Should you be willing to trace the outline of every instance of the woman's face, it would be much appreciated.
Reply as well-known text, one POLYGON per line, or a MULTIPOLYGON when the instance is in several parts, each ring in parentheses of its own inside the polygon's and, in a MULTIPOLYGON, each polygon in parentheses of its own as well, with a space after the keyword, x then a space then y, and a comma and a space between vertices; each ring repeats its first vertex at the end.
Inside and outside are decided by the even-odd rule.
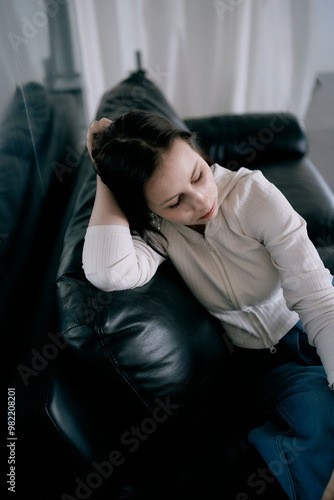
POLYGON ((203 225, 216 217, 218 210, 218 204, 217 187, 210 169, 204 159, 182 139, 175 139, 168 153, 163 154, 163 161, 146 183, 144 193, 149 209, 156 214, 174 223, 185 225, 203 225))

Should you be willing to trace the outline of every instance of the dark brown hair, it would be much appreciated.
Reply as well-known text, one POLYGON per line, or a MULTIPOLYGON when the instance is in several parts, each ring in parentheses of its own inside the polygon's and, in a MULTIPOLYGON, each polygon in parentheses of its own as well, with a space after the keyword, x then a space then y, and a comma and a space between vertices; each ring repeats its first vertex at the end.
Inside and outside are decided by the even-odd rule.
POLYGON ((92 148, 92 156, 94 160, 96 173, 100 175, 101 179, 111 190, 129 222, 131 233, 141 237, 159 253, 165 255, 152 236, 152 233, 157 233, 163 236, 157 227, 153 224, 152 215, 148 207, 144 194, 144 186, 155 170, 162 163, 162 154, 168 152, 176 138, 182 139, 201 154, 195 140, 194 133, 178 128, 165 118, 156 114, 140 111, 131 111, 119 117, 104 131, 96 136, 92 148))

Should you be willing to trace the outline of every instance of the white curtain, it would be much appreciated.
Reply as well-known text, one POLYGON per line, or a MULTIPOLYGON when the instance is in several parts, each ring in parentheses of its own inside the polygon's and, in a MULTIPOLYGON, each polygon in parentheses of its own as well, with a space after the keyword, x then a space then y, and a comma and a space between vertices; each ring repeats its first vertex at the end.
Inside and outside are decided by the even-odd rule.
POLYGON ((271 111, 289 111, 303 118, 307 110, 315 78, 314 40, 317 35, 316 29, 315 0, 98 0, 74 0, 74 17, 77 23, 82 54, 88 111, 88 116, 93 117, 102 93, 136 69, 135 50, 141 50, 143 66, 149 76, 160 88, 181 117, 200 116, 225 113, 260 112, 271 111))

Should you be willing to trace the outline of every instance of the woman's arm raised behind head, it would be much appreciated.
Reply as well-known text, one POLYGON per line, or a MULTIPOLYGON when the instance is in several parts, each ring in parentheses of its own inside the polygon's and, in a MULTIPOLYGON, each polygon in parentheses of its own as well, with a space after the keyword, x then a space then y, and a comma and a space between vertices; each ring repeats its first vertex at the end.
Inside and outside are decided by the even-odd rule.
POLYGON ((119 225, 129 227, 128 221, 124 213, 121 209, 112 192, 102 181, 100 177, 97 174, 97 183, 95 199, 93 208, 89 223, 89 226, 104 225, 119 225))
MULTIPOLYGON (((129 227, 128 221, 124 213, 121 209, 112 192, 101 180, 100 176, 97 174, 97 185, 94 205, 89 223, 89 226, 102 225, 119 225, 129 227)), ((91 152, 93 143, 96 135, 104 131, 113 122, 107 118, 103 118, 98 121, 94 121, 88 131, 87 138, 87 148, 93 162, 94 162, 91 152)))
MULTIPOLYGON (((165 259, 159 255, 146 243, 140 238, 131 236, 128 220, 108 186, 103 183, 98 174, 95 200, 85 239, 83 251, 83 266, 86 277, 93 285, 105 291, 122 290, 141 286, 148 282, 154 275, 160 263, 165 259)), ((94 163, 91 153, 94 137, 108 127, 112 121, 106 119, 102 119, 93 123, 88 132, 87 139, 87 145, 89 153, 94 163)))

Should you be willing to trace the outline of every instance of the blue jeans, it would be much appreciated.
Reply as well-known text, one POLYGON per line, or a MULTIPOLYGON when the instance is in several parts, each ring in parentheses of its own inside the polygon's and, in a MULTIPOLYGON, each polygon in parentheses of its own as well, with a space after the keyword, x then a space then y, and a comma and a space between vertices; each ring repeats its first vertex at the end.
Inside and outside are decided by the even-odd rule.
POLYGON ((326 374, 314 347, 310 346, 306 335, 299 321, 281 340, 277 346, 277 352, 272 354, 268 349, 254 350, 236 348, 236 356, 242 375, 242 382, 251 400, 269 417, 265 424, 249 432, 249 441, 254 445, 277 478, 291 500, 320 500, 334 467, 334 392, 329 389, 326 374))

